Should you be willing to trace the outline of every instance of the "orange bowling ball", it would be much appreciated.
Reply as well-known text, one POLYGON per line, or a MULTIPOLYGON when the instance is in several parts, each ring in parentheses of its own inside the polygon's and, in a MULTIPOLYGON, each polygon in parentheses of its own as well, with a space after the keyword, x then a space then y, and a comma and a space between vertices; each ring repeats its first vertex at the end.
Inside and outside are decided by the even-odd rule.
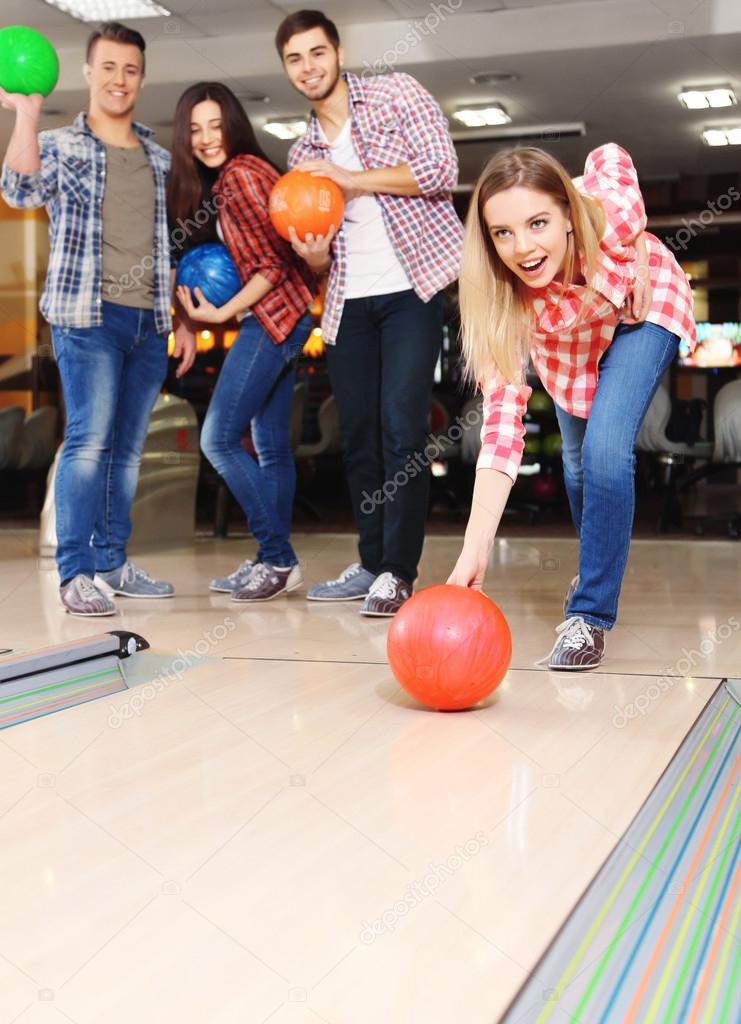
POLYGON ((394 618, 387 638, 387 655, 392 671, 400 684, 417 701, 436 710, 460 710, 470 708, 493 692, 502 680, 509 666, 512 647, 510 631, 506 619, 496 605, 481 592, 459 586, 445 584, 423 589, 404 604, 394 618))
POLYGON ((294 169, 280 178, 273 187, 269 200, 269 215, 275 229, 282 238, 289 240, 289 227, 293 225, 299 238, 304 241, 307 233, 326 235, 332 225, 338 230, 344 214, 344 201, 342 191, 336 183, 328 178, 314 175, 294 169))

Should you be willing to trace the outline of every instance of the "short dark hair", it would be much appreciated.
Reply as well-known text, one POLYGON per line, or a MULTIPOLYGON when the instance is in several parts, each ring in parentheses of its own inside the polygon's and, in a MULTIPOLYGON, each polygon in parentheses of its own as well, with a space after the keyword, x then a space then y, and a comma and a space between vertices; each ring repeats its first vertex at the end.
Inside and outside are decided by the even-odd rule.
POLYGON ((283 51, 290 38, 299 33, 305 32, 315 28, 323 29, 330 43, 337 49, 340 45, 340 37, 336 26, 322 11, 305 9, 289 15, 281 22, 276 33, 275 42, 279 56, 283 59, 283 51))
POLYGON ((145 69, 145 55, 146 43, 144 37, 137 31, 115 21, 109 21, 102 24, 92 32, 87 41, 86 60, 89 64, 98 40, 105 39, 124 44, 136 46, 142 52, 142 74, 145 69))

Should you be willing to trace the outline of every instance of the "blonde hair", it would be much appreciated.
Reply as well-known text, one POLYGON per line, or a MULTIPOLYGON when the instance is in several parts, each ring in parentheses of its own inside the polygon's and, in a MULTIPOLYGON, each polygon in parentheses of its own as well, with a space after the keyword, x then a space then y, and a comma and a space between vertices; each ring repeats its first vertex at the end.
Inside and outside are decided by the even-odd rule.
POLYGON ((495 368, 511 383, 521 382, 527 358, 532 328, 532 309, 526 295, 527 289, 503 263, 498 255, 483 215, 484 206, 493 195, 516 186, 532 189, 546 194, 561 206, 571 223, 563 269, 563 289, 575 281, 580 272, 578 256, 584 261, 585 278, 588 283, 595 272, 600 241, 606 225, 605 213, 597 201, 578 193, 565 168, 553 157, 542 149, 526 147, 497 153, 487 164, 474 190, 466 221, 459 291, 463 351, 467 375, 480 386, 495 368))

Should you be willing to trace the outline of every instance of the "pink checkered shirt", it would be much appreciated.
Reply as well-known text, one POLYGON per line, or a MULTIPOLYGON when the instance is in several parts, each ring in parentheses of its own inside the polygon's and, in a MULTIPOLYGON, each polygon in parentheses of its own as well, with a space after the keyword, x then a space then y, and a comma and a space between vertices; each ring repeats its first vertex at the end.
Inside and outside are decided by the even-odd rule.
MULTIPOLYGON (((601 243, 597 269, 591 283, 596 294, 576 323, 586 286, 573 285, 563 294, 557 285, 533 291, 534 330, 530 350, 531 361, 547 392, 562 409, 580 418, 588 418, 598 381, 598 364, 612 339, 636 279, 636 253, 633 242, 646 226, 646 215, 636 171, 629 154, 616 144, 609 144, 592 151, 587 158, 583 177, 573 180, 579 192, 599 199, 608 221, 601 243)), ((522 420, 532 388, 510 384, 496 370, 484 386, 484 424, 482 430, 482 447, 476 468, 492 468, 516 479, 523 451, 524 428, 522 420)), ((678 335, 694 347, 695 335, 692 292, 686 275, 667 248, 653 235, 645 234, 654 299, 646 320, 678 335)))
MULTIPOLYGON (((415 197, 376 194, 393 248, 416 292, 425 302, 458 277, 463 229, 452 203, 450 191, 457 182, 458 163, 445 116, 432 96, 411 76, 399 72, 363 80, 351 73, 344 73, 349 95, 352 140, 364 169, 375 169, 408 164, 423 194, 415 197)), ((332 345, 335 341, 343 309, 346 286, 347 258, 346 240, 341 227, 332 245, 332 262, 324 305, 322 324, 324 341, 332 345)), ((313 114, 307 131, 291 148, 288 161, 290 168, 306 160, 328 158, 329 148, 322 136, 317 118, 313 114)))

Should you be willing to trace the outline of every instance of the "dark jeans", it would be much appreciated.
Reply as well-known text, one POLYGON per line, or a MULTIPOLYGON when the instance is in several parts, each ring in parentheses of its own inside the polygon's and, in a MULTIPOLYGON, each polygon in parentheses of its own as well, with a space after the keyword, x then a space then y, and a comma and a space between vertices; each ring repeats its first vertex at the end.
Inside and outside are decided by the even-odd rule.
POLYGON ((201 448, 243 509, 250 529, 259 546, 257 560, 281 567, 293 566, 298 561, 289 539, 295 487, 295 465, 290 443, 290 421, 295 375, 294 359, 308 338, 312 324, 311 318, 305 314, 282 344, 275 344, 252 315, 244 320, 237 338, 226 356, 208 410, 201 437, 201 448), (249 423, 258 461, 243 449, 240 438, 249 423))
POLYGON ((568 616, 580 616, 587 622, 608 630, 615 624, 619 595, 628 556, 635 506, 635 442, 639 428, 663 375, 677 352, 679 338, 661 326, 645 322, 634 325, 619 325, 600 363, 598 384, 588 420, 572 416, 557 406, 556 410, 563 441, 564 478, 572 516, 579 538, 579 584, 570 601, 567 611, 568 616))
POLYGON ((411 583, 415 579, 423 544, 429 485, 429 470, 424 456, 434 369, 440 352, 442 332, 442 302, 440 294, 424 304, 411 289, 400 292, 345 301, 335 346, 328 346, 327 360, 339 417, 340 433, 354 515, 359 534, 359 554, 363 567, 375 575, 387 571, 411 583))
POLYGON ((58 570, 62 582, 81 573, 91 577, 98 571, 119 567, 126 559, 126 546, 131 530, 130 510, 136 491, 140 463, 151 411, 167 371, 167 339, 155 331, 153 312, 103 302, 103 325, 89 328, 62 328, 52 325, 52 339, 66 406, 65 442, 57 469, 55 489, 58 570))

